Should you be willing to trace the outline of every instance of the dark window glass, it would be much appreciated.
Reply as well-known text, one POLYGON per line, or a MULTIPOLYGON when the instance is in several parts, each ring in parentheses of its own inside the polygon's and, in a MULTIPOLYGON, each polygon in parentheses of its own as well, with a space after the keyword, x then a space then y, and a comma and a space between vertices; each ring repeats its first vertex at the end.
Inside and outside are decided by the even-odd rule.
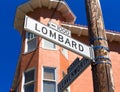
POLYGON ((30 70, 32 71, 25 72, 25 83, 32 81, 34 81, 34 70, 30 70))
POLYGON ((32 83, 24 86, 25 88, 24 87, 25 91, 26 92, 34 92, 34 83, 32 83))

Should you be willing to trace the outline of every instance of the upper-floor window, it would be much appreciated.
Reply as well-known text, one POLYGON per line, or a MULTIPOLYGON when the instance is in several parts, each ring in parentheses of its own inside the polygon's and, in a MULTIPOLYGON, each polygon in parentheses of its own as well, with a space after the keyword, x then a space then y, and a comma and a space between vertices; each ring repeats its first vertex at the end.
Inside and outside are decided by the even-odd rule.
POLYGON ((43 92, 56 92, 57 88, 56 83, 56 75, 55 70, 57 69, 53 68, 45 67, 43 69, 43 92))
POLYGON ((35 76, 35 69, 31 69, 33 70, 26 71, 24 72, 23 81, 23 92, 34 92, 34 88, 35 76))
POLYGON ((56 50, 56 44, 44 39, 42 39, 42 47, 46 49, 55 50, 56 50))
POLYGON ((26 32, 26 41, 25 48, 25 52, 30 52, 36 49, 37 44, 36 35, 32 33, 28 32, 26 32))

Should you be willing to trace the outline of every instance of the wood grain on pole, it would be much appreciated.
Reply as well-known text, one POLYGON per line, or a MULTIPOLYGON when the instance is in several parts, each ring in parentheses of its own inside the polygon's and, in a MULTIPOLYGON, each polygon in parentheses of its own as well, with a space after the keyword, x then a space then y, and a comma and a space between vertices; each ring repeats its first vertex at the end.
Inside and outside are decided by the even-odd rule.
POLYGON ((98 46, 99 47, 105 47, 105 48, 96 48, 98 49, 94 50, 95 56, 95 63, 91 64, 92 68, 93 81, 94 91, 95 92, 114 92, 114 85, 112 73, 112 65, 110 63, 111 61, 109 59, 109 51, 105 49, 106 48, 108 48, 108 46, 106 34, 105 30, 104 25, 102 14, 101 8, 99 0, 85 0, 86 7, 86 11, 88 23, 89 36, 90 40, 90 44, 94 47, 98 46), (103 58, 96 58, 98 57, 102 57, 103 58), (107 59, 105 58, 104 57, 107 57, 107 59))

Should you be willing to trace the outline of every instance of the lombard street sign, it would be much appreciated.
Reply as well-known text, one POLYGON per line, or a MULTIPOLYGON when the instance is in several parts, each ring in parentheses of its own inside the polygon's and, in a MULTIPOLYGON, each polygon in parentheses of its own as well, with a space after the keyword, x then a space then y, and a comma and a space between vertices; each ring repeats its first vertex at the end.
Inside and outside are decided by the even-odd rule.
POLYGON ((75 53, 83 56, 88 58, 92 60, 94 57, 94 55, 93 48, 76 40, 68 36, 67 36, 64 34, 55 30, 55 29, 41 23, 27 16, 25 16, 24 29, 29 32, 33 33, 47 40, 57 44, 58 45, 63 47, 75 53))

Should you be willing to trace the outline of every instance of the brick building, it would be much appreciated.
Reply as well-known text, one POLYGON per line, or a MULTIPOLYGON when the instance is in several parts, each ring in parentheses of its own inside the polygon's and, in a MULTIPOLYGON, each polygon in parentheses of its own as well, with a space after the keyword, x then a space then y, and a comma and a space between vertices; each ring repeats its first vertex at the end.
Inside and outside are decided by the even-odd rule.
MULTIPOLYGON (((60 1, 56 11, 55 10, 59 0, 31 0, 19 6, 18 7, 16 13, 14 25, 16 29, 20 32, 22 39, 21 49, 21 53, 18 62, 13 82, 11 89, 11 92, 17 91, 18 92, 57 92, 57 85, 67 73, 67 69, 72 62, 76 59, 76 57, 82 58, 83 57, 70 51, 66 49, 44 39, 31 33, 24 30, 24 21, 25 15, 26 15, 46 25, 50 22, 51 22, 70 30, 71 32, 71 37, 83 43, 88 44, 89 44, 89 39, 87 31, 88 31, 88 28, 84 26, 74 24, 76 18, 75 16, 65 1, 60 1)), ((119 92, 120 91, 119 87, 120 83, 119 73, 120 75, 120 66, 119 68, 120 62, 120 57, 119 59, 120 53, 120 33, 117 33, 107 30, 106 34, 108 39, 109 49, 110 47, 110 58, 112 62, 113 75, 114 79, 115 87, 115 92, 119 92)), ((91 70, 91 66, 89 66, 67 89, 66 92, 93 92, 92 75, 91 70)))

